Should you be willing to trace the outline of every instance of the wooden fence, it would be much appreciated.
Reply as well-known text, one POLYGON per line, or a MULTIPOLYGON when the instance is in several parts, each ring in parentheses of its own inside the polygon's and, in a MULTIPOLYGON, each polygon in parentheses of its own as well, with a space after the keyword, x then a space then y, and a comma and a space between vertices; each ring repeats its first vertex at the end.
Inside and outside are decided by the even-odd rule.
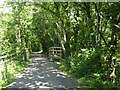
POLYGON ((28 59, 29 55, 28 54, 28 49, 24 49, 21 53, 20 51, 16 53, 15 53, 2 56, 0 56, 0 61, 3 60, 3 61, 8 59, 12 59, 18 56, 22 56, 27 59, 28 59))
POLYGON ((51 60, 53 58, 58 59, 62 59, 62 47, 50 47, 49 50, 49 56, 51 60))
POLYGON ((27 56, 28 50, 23 50, 25 51, 15 53, 2 56, 0 56, 0 81, 2 79, 3 75, 2 76, 2 71, 4 68, 6 72, 4 73, 7 73, 7 69, 9 69, 7 67, 8 63, 12 63, 12 61, 14 58, 25 59, 26 56, 28 60, 29 55, 28 57, 28 54, 27 56))

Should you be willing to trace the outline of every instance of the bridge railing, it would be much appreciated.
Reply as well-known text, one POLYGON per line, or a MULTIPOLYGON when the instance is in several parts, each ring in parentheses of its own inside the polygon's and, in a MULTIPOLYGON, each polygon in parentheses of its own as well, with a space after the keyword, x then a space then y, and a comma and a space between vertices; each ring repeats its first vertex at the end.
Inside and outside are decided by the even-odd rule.
POLYGON ((50 47, 49 50, 49 58, 54 59, 52 58, 57 59, 62 59, 62 47, 50 47))

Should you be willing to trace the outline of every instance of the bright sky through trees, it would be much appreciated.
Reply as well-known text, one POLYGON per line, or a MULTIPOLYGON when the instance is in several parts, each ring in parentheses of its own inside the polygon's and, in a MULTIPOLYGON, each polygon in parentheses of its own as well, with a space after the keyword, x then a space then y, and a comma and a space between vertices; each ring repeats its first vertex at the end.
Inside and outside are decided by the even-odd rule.
POLYGON ((0 0, 0 5, 4 3, 5 0, 0 0))
POLYGON ((3 10, 1 6, 4 2, 6 0, 0 0, 0 11, 2 11, 3 10))
POLYGON ((0 12, 7 13, 10 9, 10 7, 9 6, 5 7, 2 6, 5 2, 6 1, 8 0, 0 0, 0 12))

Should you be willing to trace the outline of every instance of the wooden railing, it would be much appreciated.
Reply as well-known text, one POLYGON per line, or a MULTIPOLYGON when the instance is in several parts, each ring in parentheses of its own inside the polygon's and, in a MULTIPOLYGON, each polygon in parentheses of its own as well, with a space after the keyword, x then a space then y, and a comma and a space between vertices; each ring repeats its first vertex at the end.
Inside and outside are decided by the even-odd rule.
POLYGON ((15 57, 16 53, 12 54, 6 55, 3 56, 0 56, 0 61, 3 60, 15 57))
MULTIPOLYGON (((25 53, 27 57, 28 51, 29 53, 28 48, 25 48, 20 51, 18 51, 15 53, 9 54, 1 56, 0 55, 0 60, 3 60, 13 58, 19 55, 25 55, 25 53)), ((28 54, 28 56, 29 56, 29 55, 28 54)))
MULTIPOLYGON (((14 58, 19 54, 21 53, 19 51, 18 53, 8 54, 9 55, 0 56, 0 80, 2 80, 4 75, 5 74, 2 74, 2 72, 5 68, 5 72, 4 73, 7 73, 8 69, 7 66, 10 62, 11 64, 11 62, 13 59, 14 58)), ((7 77, 7 74, 6 75, 7 77)))
MULTIPOLYGON (((0 81, 2 79, 3 75, 2 75, 2 70, 5 69, 5 73, 7 73, 8 69, 7 66, 9 63, 12 63, 12 60, 17 59, 18 58, 23 60, 23 56, 25 61, 25 57, 24 56, 25 56, 25 53, 27 53, 28 52, 28 50, 24 50, 25 51, 17 52, 18 53, 8 54, 8 55, 0 56, 0 81)), ((7 74, 6 74, 7 75, 7 74)))
POLYGON ((50 47, 49 50, 49 57, 52 58, 58 59, 62 59, 62 47, 50 47))

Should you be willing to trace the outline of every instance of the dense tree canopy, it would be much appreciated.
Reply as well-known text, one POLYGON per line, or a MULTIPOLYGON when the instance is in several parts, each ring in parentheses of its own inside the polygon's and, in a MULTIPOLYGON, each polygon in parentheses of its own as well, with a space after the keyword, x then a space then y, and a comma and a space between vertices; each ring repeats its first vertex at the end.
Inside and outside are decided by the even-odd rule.
POLYGON ((23 50, 24 48, 28 48, 30 52, 39 51, 43 50, 42 51, 43 53, 48 54, 48 48, 54 46, 58 46, 62 47, 63 51, 63 64, 65 68, 65 70, 69 71, 70 74, 74 74, 75 76, 79 78, 86 77, 92 77, 99 81, 100 79, 102 83, 110 82, 116 85, 119 85, 120 81, 120 69, 119 71, 120 65, 120 3, 103 3, 95 2, 91 3, 83 2, 51 2, 31 3, 25 2, 19 3, 7 2, 4 7, 11 9, 7 12, 0 12, 0 20, 1 18, 0 25, 0 53, 5 54, 13 52, 17 52, 19 50, 23 50))

